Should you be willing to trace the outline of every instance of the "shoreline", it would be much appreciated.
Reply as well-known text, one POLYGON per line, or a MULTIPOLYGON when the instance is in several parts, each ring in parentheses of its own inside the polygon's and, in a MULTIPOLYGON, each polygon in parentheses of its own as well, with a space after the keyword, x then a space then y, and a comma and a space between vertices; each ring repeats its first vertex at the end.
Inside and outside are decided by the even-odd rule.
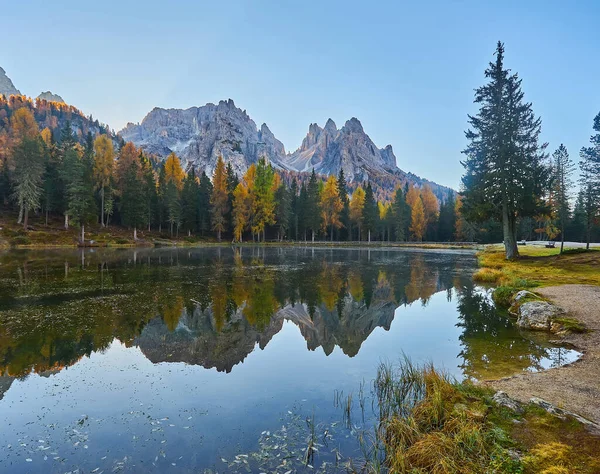
POLYGON ((511 397, 523 403, 528 403, 532 397, 541 398, 555 406, 573 412, 600 426, 600 287, 593 285, 561 285, 538 288, 535 291, 566 311, 567 315, 583 323, 590 332, 584 333, 568 333, 556 341, 562 345, 570 345, 583 354, 577 361, 558 367, 550 368, 539 372, 518 374, 500 379, 484 380, 480 383, 505 392, 511 397))

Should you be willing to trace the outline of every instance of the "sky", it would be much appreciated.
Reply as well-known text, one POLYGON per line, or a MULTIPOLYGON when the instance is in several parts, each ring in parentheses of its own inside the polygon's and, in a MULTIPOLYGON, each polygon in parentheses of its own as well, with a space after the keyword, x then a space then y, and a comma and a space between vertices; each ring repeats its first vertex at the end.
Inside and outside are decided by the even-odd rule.
POLYGON ((140 1, 0 0, 1 36, 0 63, 21 93, 34 97, 48 89, 117 131, 130 122, 140 122, 153 107, 186 108, 230 98, 260 126, 264 121, 289 152, 297 149, 313 121, 323 126, 329 117, 340 127, 351 117, 357 117, 378 147, 392 144, 399 168, 458 190, 463 169, 460 164, 468 113, 474 113, 473 91, 485 82, 484 71, 499 39, 506 44, 505 64, 522 78, 525 96, 543 122, 542 139, 548 142, 550 153, 564 142, 573 158, 590 139, 593 117, 600 112, 600 1, 525 1, 480 2, 456 1, 261 1, 140 1))

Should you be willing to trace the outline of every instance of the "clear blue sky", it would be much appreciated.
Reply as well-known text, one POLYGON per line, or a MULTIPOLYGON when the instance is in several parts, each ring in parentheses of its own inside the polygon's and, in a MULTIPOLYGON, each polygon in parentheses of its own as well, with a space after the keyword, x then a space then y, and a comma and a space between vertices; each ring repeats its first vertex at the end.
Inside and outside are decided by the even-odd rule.
POLYGON ((138 122, 155 106, 184 108, 230 98, 240 107, 247 110, 258 126, 265 121, 289 151, 298 147, 312 121, 323 125, 330 116, 339 127, 354 115, 379 147, 392 143, 400 168, 457 188, 463 170, 459 162, 465 143, 466 114, 473 111, 473 89, 484 82, 483 72, 499 39, 506 43, 506 64, 521 75, 526 96, 543 120, 543 139, 549 142, 551 152, 563 141, 574 157, 592 134, 592 119, 600 110, 600 1, 453 2, 253 1, 140 1, 0 0, 3 45, 0 51, 0 64, 21 92, 32 96, 49 89, 118 131, 128 122, 138 122))

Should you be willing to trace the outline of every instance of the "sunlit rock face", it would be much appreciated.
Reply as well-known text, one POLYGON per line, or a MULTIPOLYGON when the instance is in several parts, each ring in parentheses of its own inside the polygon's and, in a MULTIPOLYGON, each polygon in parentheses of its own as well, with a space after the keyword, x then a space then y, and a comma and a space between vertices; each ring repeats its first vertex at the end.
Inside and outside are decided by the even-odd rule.
POLYGON ((15 87, 12 81, 6 74, 5 70, 0 66, 0 94, 8 98, 11 95, 21 95, 20 91, 15 87))
POLYGON ((299 149, 285 157, 284 164, 292 169, 309 172, 314 168, 317 173, 326 175, 338 174, 340 169, 344 169, 344 174, 349 181, 361 181, 369 178, 374 174, 394 173, 399 170, 396 165, 396 158, 390 145, 383 149, 379 149, 364 131, 359 119, 353 118, 346 122, 344 126, 338 130, 333 120, 329 119, 323 128, 316 124, 310 124, 308 133, 299 149))
POLYGON ((155 108, 138 124, 129 124, 119 133, 125 141, 131 141, 137 146, 164 159, 171 152, 176 153, 188 169, 193 167, 199 172, 205 171, 211 177, 219 156, 231 164, 236 173, 241 176, 251 164, 264 156, 277 169, 301 173, 309 173, 314 169, 318 175, 337 175, 342 168, 348 182, 373 181, 375 185, 391 190, 408 182, 421 186, 428 183, 438 197, 444 199, 450 190, 399 169, 391 144, 379 149, 364 130, 358 118, 351 118, 339 129, 331 118, 322 127, 315 123, 310 124, 308 132, 300 147, 292 153, 286 153, 284 146, 264 123, 258 130, 255 123, 244 110, 240 109, 230 100, 187 109, 171 109, 155 108))
POLYGON ((65 103, 65 102, 61 96, 53 93, 50 91, 46 91, 41 93, 37 96, 38 99, 43 100, 48 100, 46 101, 52 102, 65 103))
POLYGON ((257 162, 259 158, 264 156, 276 167, 280 167, 279 163, 285 152, 283 144, 275 138, 265 123, 259 129, 246 112, 236 107, 231 98, 228 101, 221 101, 216 105, 210 104, 200 107, 194 107, 184 110, 155 108, 146 116, 140 124, 129 124, 120 133, 124 140, 130 141, 148 151, 164 158, 171 152, 175 152, 188 168, 193 167, 212 176, 218 156, 222 156, 225 161, 230 163, 238 175, 243 174, 251 164, 257 162))

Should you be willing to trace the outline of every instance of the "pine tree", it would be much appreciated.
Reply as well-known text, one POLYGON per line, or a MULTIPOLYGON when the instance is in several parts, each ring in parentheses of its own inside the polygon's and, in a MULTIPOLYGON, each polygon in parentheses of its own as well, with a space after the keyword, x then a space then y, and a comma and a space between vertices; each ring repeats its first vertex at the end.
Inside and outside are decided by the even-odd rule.
POLYGON ((319 186, 314 169, 314 167, 306 190, 307 192, 307 196, 305 212, 305 222, 307 229, 311 231, 311 239, 314 244, 315 234, 321 227, 320 197, 319 194, 319 186))
POLYGON ((375 200, 373 191, 370 181, 367 185, 365 192, 365 197, 363 211, 363 222, 365 229, 368 233, 368 242, 371 243, 371 232, 377 228, 378 224, 378 210, 377 203, 375 200))
POLYGON ((438 240, 444 242, 452 241, 456 232, 456 205, 453 191, 449 191, 445 202, 440 206, 438 230, 438 240))
POLYGON ((582 148, 580 152, 580 168, 581 172, 579 181, 583 195, 583 202, 585 217, 586 241, 586 248, 589 249, 590 245, 592 227, 600 209, 600 112, 594 119, 593 130, 599 132, 591 137, 591 146, 582 148))
POLYGON ((534 115, 531 104, 524 101, 520 78, 504 68, 504 45, 498 41, 495 62, 490 64, 485 73, 490 82, 476 90, 475 101, 480 107, 477 116, 469 116, 470 129, 465 133, 469 144, 463 153, 468 157, 462 164, 467 171, 462 179, 463 189, 463 212, 469 219, 481 222, 491 218, 502 222, 506 259, 518 258, 518 249, 516 243, 517 219, 542 213, 541 200, 549 175, 547 167, 543 165, 545 145, 538 144, 542 121, 534 115))
POLYGON ((132 227, 134 234, 134 240, 137 240, 137 229, 146 223, 146 205, 144 189, 144 183, 141 176, 140 166, 138 160, 129 163, 129 170, 126 170, 121 182, 121 216, 122 224, 128 227, 132 227))
POLYGON ((148 231, 150 231, 153 222, 158 212, 158 194, 156 176, 151 162, 148 156, 141 152, 140 151, 141 175, 145 207, 144 214, 148 231))
POLYGON ((210 210, 210 204, 212 192, 212 183, 204 171, 203 170, 200 180, 198 195, 198 204, 197 208, 198 212, 198 226, 202 236, 207 231, 210 229, 210 219, 211 215, 210 210))
POLYGON ((198 228, 197 218, 198 216, 197 208, 198 200, 199 184, 193 166, 190 171, 184 179, 181 198, 183 228, 187 231, 189 235, 198 228))
POLYGON ((339 195, 343 205, 343 207, 340 213, 340 218, 341 226, 339 234, 339 240, 351 240, 350 227, 351 229, 350 220, 350 216, 349 199, 347 187, 347 183, 343 169, 341 167, 337 179, 337 184, 339 195))
POLYGON ((309 219, 307 215, 308 207, 308 192, 305 184, 302 183, 298 199, 297 211, 298 213, 298 229, 302 232, 305 244, 307 240, 307 234, 309 219))
POLYGON ((42 138, 37 137, 33 138, 25 137, 13 148, 14 170, 12 174, 13 188, 13 195, 20 208, 23 215, 23 227, 27 231, 29 211, 40 208, 40 200, 43 189, 44 159, 42 138))
POLYGON ((227 223, 227 227, 232 230, 234 226, 233 219, 233 208, 234 192, 239 182, 238 176, 233 169, 231 162, 228 162, 226 167, 228 200, 228 211, 226 217, 227 223))
POLYGON ((229 210, 228 205, 229 199, 227 187, 227 176, 224 162, 221 156, 219 156, 216 165, 213 175, 212 183, 213 189, 210 202, 211 206, 211 216, 212 230, 217 231, 217 240, 221 243, 221 233, 228 231, 227 222, 227 214, 229 210))
POLYGON ((398 187, 395 192, 392 207, 393 226, 395 234, 396 241, 404 241, 407 237, 405 230, 407 226, 407 222, 410 218, 410 208, 406 202, 404 193, 401 187, 398 187))
POLYGON ((79 224, 81 232, 80 241, 81 245, 85 243, 85 225, 91 221, 95 216, 96 210, 93 194, 93 187, 91 175, 88 171, 87 167, 91 168, 91 159, 89 164, 85 162, 84 156, 80 157, 74 147, 66 150, 63 163, 63 178, 66 184, 67 202, 67 212, 71 219, 75 224, 79 224))
POLYGON ((275 220, 279 228, 279 240, 282 242, 290 227, 291 219, 291 205, 292 195, 291 197, 292 190, 287 188, 287 186, 282 182, 277 188, 274 195, 275 205, 275 220))
POLYGON ((562 143, 557 150, 553 153, 553 174, 552 178, 554 191, 556 211, 560 223, 561 243, 560 253, 563 252, 565 237, 565 227, 570 214, 570 200, 572 196, 571 190, 574 184, 572 178, 575 168, 575 164, 570 158, 566 147, 562 143))
POLYGON ((300 210, 299 207, 298 184, 296 178, 293 178, 290 189, 290 233, 295 241, 298 241, 299 233, 299 221, 300 223, 299 214, 300 210))

